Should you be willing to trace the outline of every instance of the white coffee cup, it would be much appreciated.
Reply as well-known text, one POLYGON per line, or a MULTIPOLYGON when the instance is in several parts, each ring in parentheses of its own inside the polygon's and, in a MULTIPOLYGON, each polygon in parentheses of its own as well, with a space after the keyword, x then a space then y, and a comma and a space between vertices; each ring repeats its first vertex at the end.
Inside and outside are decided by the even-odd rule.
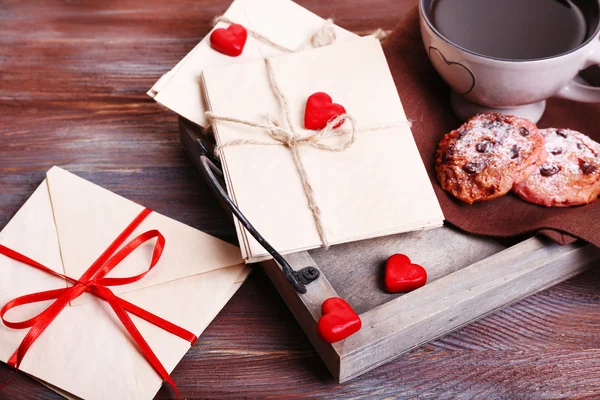
POLYGON ((600 0, 587 0, 596 10, 598 15, 590 19, 594 21, 595 27, 590 27, 593 32, 584 43, 566 53, 551 57, 529 60, 506 60, 482 55, 456 45, 442 35, 432 23, 432 6, 436 0, 419 0, 419 7, 421 32, 425 47, 432 63, 437 71, 453 90, 451 100, 454 112, 462 119, 466 119, 480 112, 488 111, 516 115, 537 122, 541 117, 545 109, 547 99, 556 96, 582 102, 600 103, 600 88, 587 85, 577 76, 580 71, 594 65, 600 65, 600 0))

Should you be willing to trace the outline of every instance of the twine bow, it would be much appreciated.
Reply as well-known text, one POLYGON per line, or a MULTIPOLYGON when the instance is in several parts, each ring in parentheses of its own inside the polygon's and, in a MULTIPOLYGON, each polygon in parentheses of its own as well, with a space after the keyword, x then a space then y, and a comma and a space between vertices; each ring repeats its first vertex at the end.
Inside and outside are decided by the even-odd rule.
POLYGON ((327 151, 343 151, 352 145, 356 139, 356 128, 354 118, 347 114, 340 115, 328 122, 325 128, 307 136, 299 136, 291 124, 285 128, 279 127, 275 121, 268 117, 268 124, 261 124, 229 117, 219 117, 210 112, 206 112, 207 119, 211 121, 227 121, 262 128, 266 131, 273 141, 271 142, 249 139, 236 140, 217 146, 215 150, 219 151, 226 146, 245 145, 249 144, 256 145, 284 145, 292 152, 294 163, 299 173, 309 208, 312 214, 319 237, 323 246, 328 249, 329 244, 321 218, 321 212, 316 202, 313 188, 301 157, 299 148, 303 145, 327 151), (344 141, 339 144, 329 144, 319 141, 325 137, 331 137, 327 134, 336 126, 344 121, 348 121, 351 128, 351 133, 344 136, 344 141))
POLYGON ((173 387, 178 399, 179 395, 175 383, 134 324, 128 313, 133 314, 193 344, 198 339, 193 333, 116 296, 108 287, 129 284, 140 280, 155 267, 161 256, 165 245, 165 237, 157 230, 150 230, 133 239, 117 251, 140 224, 153 211, 144 209, 78 280, 59 273, 7 247, 0 245, 0 254, 21 262, 54 276, 62 278, 71 283, 69 287, 24 295, 14 299, 5 304, 0 311, 0 317, 5 326, 14 329, 30 329, 15 352, 8 361, 8 365, 15 369, 11 379, 0 387, 8 385, 14 378, 22 361, 30 347, 67 305, 86 292, 106 301, 110 306, 138 346, 144 357, 156 372, 173 387), (145 272, 131 277, 115 278, 105 276, 138 247, 155 238, 156 239, 149 267, 145 272), (52 304, 36 316, 27 320, 17 322, 6 320, 5 316, 8 311, 16 307, 49 300, 55 300, 52 304))
MULTIPOLYGON (((205 114, 207 120, 213 122, 218 121, 235 123, 264 129, 273 142, 253 139, 240 139, 221 144, 214 149, 219 153, 224 147, 240 145, 283 145, 291 150, 295 166, 300 176, 306 198, 314 220, 316 229, 323 247, 328 248, 329 244, 321 218, 321 212, 316 202, 314 191, 300 154, 300 146, 306 146, 327 151, 339 152, 347 149, 355 143, 358 131, 355 120, 351 115, 341 114, 329 121, 323 129, 303 136, 297 133, 291 120, 291 115, 287 98, 282 92, 276 80, 275 74, 270 59, 265 59, 270 85, 277 98, 284 117, 284 127, 280 125, 268 115, 266 124, 241 119, 232 117, 218 116, 208 110, 205 114), (332 144, 321 140, 335 136, 342 137, 342 143, 332 144), (335 127, 339 125, 349 126, 350 132, 335 132, 335 127)), ((387 129, 403 125, 410 126, 409 120, 397 123, 381 124, 361 129, 361 132, 373 131, 387 129)))

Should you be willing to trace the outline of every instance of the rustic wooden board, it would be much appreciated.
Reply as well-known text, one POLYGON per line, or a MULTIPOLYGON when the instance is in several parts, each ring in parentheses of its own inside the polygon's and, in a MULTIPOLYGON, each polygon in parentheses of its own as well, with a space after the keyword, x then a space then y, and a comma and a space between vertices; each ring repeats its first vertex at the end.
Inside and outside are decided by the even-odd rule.
POLYGON ((600 258, 600 249, 580 243, 568 246, 561 246, 534 237, 460 270, 410 293, 360 315, 366 328, 345 340, 341 356, 339 381, 344 382, 390 360, 411 349, 452 331, 516 301, 552 286, 582 272, 594 261, 600 258))
MULTIPOLYGON (((545 239, 532 237, 508 248, 492 239, 469 235, 446 226, 441 228, 390 236, 335 246, 328 250, 318 249, 287 255, 286 259, 295 271, 311 265, 320 269, 322 277, 307 286, 307 293, 302 295, 296 292, 285 279, 278 264, 271 260, 262 263, 267 274, 338 382, 345 382, 393 359, 414 348, 463 326, 505 306, 581 273, 595 260, 600 259, 600 249, 581 243, 565 246, 560 246, 545 239), (315 330, 322 302, 331 297, 343 297, 359 313, 364 327, 357 333, 341 342, 329 344, 319 338, 315 330), (392 295, 385 292, 382 287, 384 264, 389 255, 400 252, 409 255, 413 261, 425 266, 430 277, 426 286, 404 295, 392 295)), ((198 140, 207 141, 198 128, 180 118, 180 130, 182 143, 195 164, 199 166, 198 140)))

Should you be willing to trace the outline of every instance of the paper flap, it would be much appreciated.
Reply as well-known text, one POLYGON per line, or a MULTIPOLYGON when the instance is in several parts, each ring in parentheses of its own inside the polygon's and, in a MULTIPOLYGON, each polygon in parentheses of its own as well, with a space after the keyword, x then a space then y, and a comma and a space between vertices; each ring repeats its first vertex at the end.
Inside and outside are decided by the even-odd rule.
MULTIPOLYGON (((62 274, 63 270, 53 218, 51 205, 45 179, 36 189, 30 197, 8 223, 0 233, 0 244, 20 253, 42 264, 52 270, 62 274)), ((46 273, 0 254, 0 293, 19 287, 23 287, 41 281, 60 281, 59 286, 65 287, 66 283, 60 278, 56 278, 46 273)))
MULTIPOLYGON (((135 203, 57 167, 54 167, 46 174, 65 275, 78 279, 144 208, 135 203)), ((127 285, 110 287, 113 292, 122 293, 179 279, 238 264, 242 261, 239 248, 202 232, 154 212, 153 211, 142 223, 129 238, 127 242, 145 231, 158 229, 166 239, 165 249, 160 260, 154 269, 140 281, 127 285)), ((136 275, 146 270, 150 262, 155 239, 141 246, 131 254, 107 276, 122 277, 136 275)), ((87 301, 80 297, 73 304, 80 304, 87 301)))

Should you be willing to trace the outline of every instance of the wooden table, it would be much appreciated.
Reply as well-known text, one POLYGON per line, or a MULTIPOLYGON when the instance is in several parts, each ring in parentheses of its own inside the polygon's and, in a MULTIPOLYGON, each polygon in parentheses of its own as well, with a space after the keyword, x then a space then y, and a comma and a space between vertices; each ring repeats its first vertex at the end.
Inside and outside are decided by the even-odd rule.
MULTIPOLYGON (((192 0, 180 1, 139 0, 33 1, 9 1, 0 2, 0 229, 5 225, 43 179, 45 171, 54 164, 61 166, 111 190, 169 216, 227 240, 234 240, 233 224, 220 209, 179 145, 176 116, 154 103, 145 92, 159 76, 175 64, 209 31, 210 19, 226 10, 229 1, 192 0)), ((526 398, 544 398, 600 396, 600 273, 592 271, 532 297, 414 351, 347 384, 337 385, 262 271, 257 269, 197 342, 172 374, 184 398, 231 397, 315 397, 526 398)), ((306 0, 298 2, 320 15, 335 17, 337 23, 361 35, 379 27, 390 31, 415 0, 330 1, 306 0)), ((21 373, 11 386, 0 391, 1 399, 55 399, 60 397, 21 373)), ((171 389, 165 386, 158 394, 159 399, 174 398, 171 389)), ((8 376, 10 370, 2 364, 0 376, 8 376)))

